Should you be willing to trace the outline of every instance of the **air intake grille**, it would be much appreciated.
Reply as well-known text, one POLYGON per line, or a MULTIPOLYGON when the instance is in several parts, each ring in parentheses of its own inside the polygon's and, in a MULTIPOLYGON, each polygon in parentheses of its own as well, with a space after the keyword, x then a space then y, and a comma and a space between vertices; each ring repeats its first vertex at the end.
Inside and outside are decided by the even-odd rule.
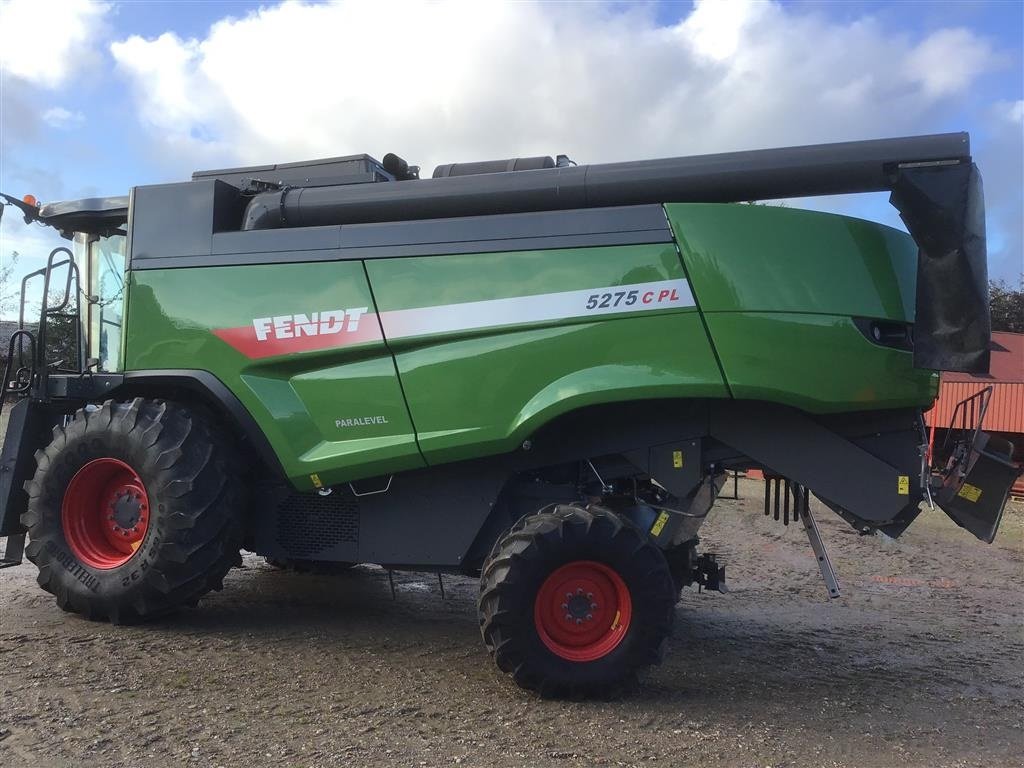
POLYGON ((343 494, 336 492, 323 498, 317 494, 292 494, 283 501, 278 508, 277 521, 277 538, 279 543, 292 557, 309 558, 343 543, 357 543, 359 539, 359 508, 356 500, 343 494))

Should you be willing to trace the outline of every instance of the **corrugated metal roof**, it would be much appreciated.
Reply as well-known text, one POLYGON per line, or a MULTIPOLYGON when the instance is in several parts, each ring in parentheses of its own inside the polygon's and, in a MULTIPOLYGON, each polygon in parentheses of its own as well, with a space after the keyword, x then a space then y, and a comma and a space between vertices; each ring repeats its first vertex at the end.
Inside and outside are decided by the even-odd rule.
POLYGON ((1024 334, 1004 332, 992 332, 990 373, 986 376, 979 376, 961 373, 942 373, 942 381, 974 381, 988 383, 993 383, 997 381, 1008 382, 1024 382, 1024 334))
POLYGON ((993 332, 992 337, 990 375, 982 376, 958 373, 942 373, 938 399, 933 408, 926 415, 927 425, 942 428, 949 427, 957 403, 992 385, 993 391, 983 426, 988 431, 1024 433, 1024 334, 993 332))

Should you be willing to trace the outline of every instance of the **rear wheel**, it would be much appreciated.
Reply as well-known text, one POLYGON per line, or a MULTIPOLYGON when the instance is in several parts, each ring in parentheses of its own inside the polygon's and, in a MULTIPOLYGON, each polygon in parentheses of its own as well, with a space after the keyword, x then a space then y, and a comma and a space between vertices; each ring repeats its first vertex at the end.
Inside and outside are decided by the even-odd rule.
POLYGON ((172 403, 139 399, 126 403, 105 402, 102 407, 79 410, 67 427, 55 427, 52 443, 36 454, 37 471, 26 487, 30 501, 23 519, 30 541, 25 553, 39 568, 38 584, 56 596, 59 607, 96 619, 127 622, 154 617, 196 600, 211 589, 218 589, 230 567, 240 562, 242 492, 231 450, 200 416, 172 403))
POLYGON ((661 660, 671 629, 675 600, 673 580, 664 556, 645 534, 606 509, 562 506, 525 518, 497 543, 483 569, 478 607, 483 638, 497 665, 523 687, 550 696, 613 696, 634 685, 638 671, 661 660))

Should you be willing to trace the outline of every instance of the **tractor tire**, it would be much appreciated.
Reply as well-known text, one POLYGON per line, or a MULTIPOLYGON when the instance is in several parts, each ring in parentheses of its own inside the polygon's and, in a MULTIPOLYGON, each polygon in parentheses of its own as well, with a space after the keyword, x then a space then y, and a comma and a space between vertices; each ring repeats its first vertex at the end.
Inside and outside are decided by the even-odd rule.
POLYGON ((30 540, 25 555, 39 567, 38 585, 55 596, 60 608, 97 620, 131 623, 160 616, 184 605, 193 605, 210 589, 219 589, 230 567, 241 564, 243 492, 233 449, 201 416, 171 402, 138 398, 130 402, 109 402, 79 410, 66 427, 54 427, 52 443, 36 453, 37 471, 25 487, 30 501, 22 519, 30 540))
POLYGON ((601 507, 562 506, 524 518, 497 542, 482 571, 478 611, 483 639, 498 668, 511 675, 518 685, 546 697, 612 698, 635 687, 639 671, 662 660, 673 622, 676 593, 669 567, 660 549, 641 531, 612 512, 601 507))

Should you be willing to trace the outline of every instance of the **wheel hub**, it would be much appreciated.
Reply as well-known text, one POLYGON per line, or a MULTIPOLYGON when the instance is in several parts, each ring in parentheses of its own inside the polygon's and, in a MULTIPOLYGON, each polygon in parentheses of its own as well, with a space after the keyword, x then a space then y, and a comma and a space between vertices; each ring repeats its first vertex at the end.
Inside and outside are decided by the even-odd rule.
POLYGON ((555 654, 572 661, 594 661, 608 654, 619 644, 626 633, 631 618, 632 604, 626 584, 615 570, 604 564, 591 561, 575 561, 561 567, 548 576, 537 595, 534 612, 535 625, 542 642, 555 654))
POLYGON ((599 605, 593 601, 593 593, 589 592, 583 593, 582 588, 578 588, 576 594, 570 593, 566 593, 566 602, 561 606, 566 613, 565 617, 566 621, 574 621, 578 624, 584 622, 593 621, 594 616, 593 612, 599 609, 599 605))
POLYGON ((129 489, 118 492, 116 500, 110 504, 111 513, 110 518, 118 528, 129 530, 135 528, 142 517, 142 510, 141 495, 129 489))
POLYGON ((140 547, 148 531, 149 519, 149 499, 140 476, 126 463, 114 458, 100 458, 89 462, 79 469, 68 484, 62 503, 61 517, 65 540, 75 556, 85 565, 98 569, 110 569, 125 564, 140 547))

